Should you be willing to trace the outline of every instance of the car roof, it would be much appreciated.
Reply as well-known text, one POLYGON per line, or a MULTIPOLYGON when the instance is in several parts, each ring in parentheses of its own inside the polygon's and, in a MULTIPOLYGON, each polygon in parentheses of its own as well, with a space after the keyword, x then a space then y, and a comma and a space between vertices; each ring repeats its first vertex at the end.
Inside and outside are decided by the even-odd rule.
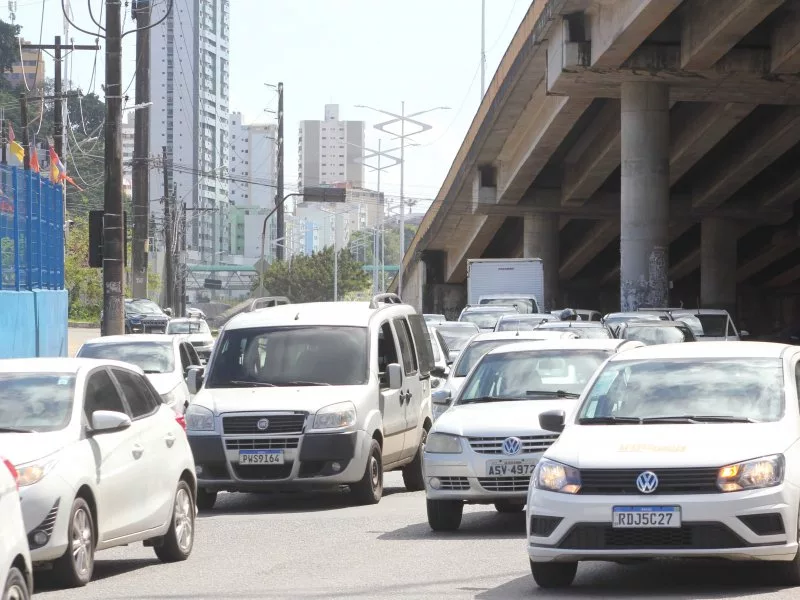
POLYGON ((515 314, 505 314, 500 317, 501 320, 509 320, 520 319, 524 320, 547 319, 552 320, 554 317, 554 315, 547 313, 523 313, 515 314))
POLYGON ((412 306, 405 304, 382 304, 377 308, 371 308, 370 302, 318 302, 312 303, 289 304, 263 308, 240 314, 232 318, 225 326, 226 331, 230 330, 274 326, 337 326, 368 327, 373 316, 379 313, 383 315, 394 316, 416 314, 412 306))
POLYGON ((597 321, 550 321, 541 324, 540 329, 558 329, 581 328, 579 327, 588 328, 586 327, 595 328, 607 328, 601 322, 597 321))
POLYGON ((441 323, 436 325, 437 328, 449 328, 470 329, 479 330, 476 324, 471 322, 457 321, 446 321, 445 323, 441 323))
POLYGON ((522 331, 510 331, 490 332, 478 333, 471 339, 470 343, 477 341, 503 340, 507 339, 510 341, 517 339, 528 339, 532 341, 538 340, 549 339, 555 340, 562 339, 571 339, 563 336, 569 335, 569 332, 555 332, 543 330, 524 330, 522 331))
POLYGON ((616 357, 611 360, 628 360, 651 359, 661 360, 702 358, 780 358, 786 350, 800 349, 790 345, 766 342, 716 341, 710 341, 701 343, 683 343, 661 344, 641 347, 629 351, 624 354, 624 358, 616 357))
POLYGON ((563 340, 547 340, 540 342, 532 342, 528 343, 524 342, 500 346, 489 352, 489 354, 496 354, 508 352, 517 352, 547 350, 616 350, 626 344, 633 344, 632 348, 625 353, 626 355, 634 349, 642 345, 641 342, 631 342, 630 340, 612 339, 565 339, 563 340))
POLYGON ((604 318, 631 317, 638 317, 643 319, 651 320, 658 317, 655 312, 645 311, 628 311, 626 312, 614 312, 606 314, 604 318))
POLYGON ((0 359, 0 372, 5 373, 72 373, 76 374, 81 371, 103 366, 121 367, 143 374, 142 370, 135 365, 125 362, 106 359, 76 358, 23 358, 19 359, 0 359))
POLYGON ((84 345, 98 345, 125 342, 134 344, 138 343, 175 341, 176 336, 165 334, 129 334, 125 335, 118 335, 93 338, 84 342, 84 345))
POLYGON ((180 323, 184 322, 201 323, 208 323, 205 320, 197 317, 180 317, 176 318, 170 319, 170 323, 180 323))
POLYGON ((485 305, 474 305, 468 306, 464 308, 463 312, 492 312, 507 311, 511 309, 516 309, 512 304, 504 305, 491 305, 487 304, 485 305))
POLYGON ((688 325, 678 320, 671 321, 661 320, 647 320, 644 319, 640 320, 634 320, 628 321, 622 324, 622 327, 674 327, 688 327, 688 325))
POLYGON ((673 315, 684 315, 701 316, 705 314, 710 315, 729 315, 728 311, 724 309, 676 309, 671 311, 673 315))

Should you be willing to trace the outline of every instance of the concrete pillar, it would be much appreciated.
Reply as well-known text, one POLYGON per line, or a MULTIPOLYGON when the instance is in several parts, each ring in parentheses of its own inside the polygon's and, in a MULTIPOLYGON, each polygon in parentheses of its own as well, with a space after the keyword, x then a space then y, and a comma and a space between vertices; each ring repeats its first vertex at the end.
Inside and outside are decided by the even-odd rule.
POLYGON ((437 286, 445 283, 445 275, 446 255, 445 251, 427 250, 422 253, 421 258, 422 265, 424 269, 422 296, 422 307, 423 313, 437 313, 435 290, 437 286))
POLYGON ((736 285, 738 224, 730 220, 714 217, 707 217, 702 220, 701 227, 701 290, 700 297, 702 308, 725 308, 735 317, 736 301, 736 285))
POLYGON ((545 306, 540 306, 540 310, 548 311, 560 308, 560 300, 561 296, 559 274, 560 261, 559 252, 559 215, 552 213, 547 214, 528 214, 524 216, 523 237, 523 258, 541 258, 543 262, 545 296, 542 300, 545 306))
POLYGON ((669 89, 666 84, 654 83, 626 82, 621 85, 621 169, 620 304, 623 311, 635 310, 640 307, 667 306, 669 294, 669 219, 670 180, 669 175, 669 89))

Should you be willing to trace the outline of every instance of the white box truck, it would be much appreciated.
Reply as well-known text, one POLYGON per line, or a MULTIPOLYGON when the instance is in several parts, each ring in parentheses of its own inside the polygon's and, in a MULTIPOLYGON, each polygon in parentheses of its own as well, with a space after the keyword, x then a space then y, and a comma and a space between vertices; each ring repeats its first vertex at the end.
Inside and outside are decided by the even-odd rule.
POLYGON ((531 313, 539 313, 552 308, 544 306, 544 277, 542 260, 538 258, 520 258, 516 259, 467 259, 467 301, 470 306, 514 304, 520 312, 531 313))

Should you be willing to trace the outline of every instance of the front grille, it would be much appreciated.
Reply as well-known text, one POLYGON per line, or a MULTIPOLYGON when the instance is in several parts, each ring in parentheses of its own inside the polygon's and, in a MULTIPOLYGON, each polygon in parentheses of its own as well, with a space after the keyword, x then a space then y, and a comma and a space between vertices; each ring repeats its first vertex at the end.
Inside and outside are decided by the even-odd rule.
POLYGON ((446 477, 438 477, 441 483, 439 489, 445 491, 459 491, 468 490, 470 487, 468 479, 469 478, 456 476, 450 476, 446 477))
POLYGON ((287 415, 263 415, 249 416, 223 417, 223 433, 228 434, 273 434, 302 433, 306 417, 306 413, 299 413, 287 415), (262 418, 268 420, 268 426, 265 430, 261 430, 256 426, 262 418))
POLYGON ((288 463, 283 465, 250 465, 244 466, 237 464, 232 465, 235 473, 239 479, 252 480, 272 480, 288 478, 291 472, 292 467, 292 463, 288 463))
POLYGON ((259 450, 282 449, 297 449, 299 442, 299 438, 267 438, 249 439, 240 438, 236 439, 226 439, 225 442, 226 449, 231 450, 259 450))
MULTIPOLYGON (((716 484, 719 468, 679 468, 677 469, 652 469, 658 478, 658 485, 655 491, 647 495, 680 494, 711 494, 720 492, 716 484)), ((603 495, 625 495, 630 494, 643 495, 636 487, 636 479, 640 474, 649 469, 586 469, 580 471, 581 479, 581 485, 580 494, 603 495)))
POLYGON ((531 477, 525 476, 523 477, 487 477, 478 479, 479 483, 485 490, 495 492, 527 492, 531 477))
POLYGON ((574 526, 558 545, 561 549, 582 550, 626 550, 690 549, 698 550, 736 548, 747 547, 747 543, 726 526, 720 523, 685 523, 679 528, 633 528, 615 529, 605 524, 583 523, 574 526))
POLYGON ((531 535, 541 537, 547 537, 551 535, 562 521, 562 517, 543 516, 531 515, 530 533, 531 535))
POLYGON ((158 319, 144 319, 140 322, 145 326, 149 326, 166 327, 166 320, 158 319))
MULTIPOLYGON (((512 436, 504 436, 502 437, 468 437, 467 439, 472 449, 476 452, 482 454, 498 455, 503 453, 502 447, 505 440, 512 436)), ((534 436, 518 436, 522 443, 522 448, 519 454, 542 453, 547 449, 555 442, 558 437, 557 435, 538 435, 534 436)))

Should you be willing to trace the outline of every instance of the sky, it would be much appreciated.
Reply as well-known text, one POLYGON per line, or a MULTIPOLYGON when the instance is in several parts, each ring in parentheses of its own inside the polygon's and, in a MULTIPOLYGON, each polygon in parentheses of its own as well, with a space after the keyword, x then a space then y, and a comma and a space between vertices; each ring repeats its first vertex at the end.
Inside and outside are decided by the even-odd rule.
MULTIPOLYGON (((405 196, 419 200, 418 207, 423 209, 436 196, 480 104, 481 0, 230 0, 231 28, 230 110, 242 113, 246 123, 274 122, 278 95, 264 84, 283 82, 285 106, 285 179, 289 188, 297 182, 297 134, 300 120, 323 118, 324 104, 340 104, 340 118, 367 121, 366 146, 375 149, 380 136, 383 149, 398 146, 372 126, 389 118, 356 105, 366 105, 398 114, 404 101, 407 114, 442 106, 450 110, 436 110, 419 118, 434 128, 420 135, 405 153, 405 196)), ((486 0, 486 83, 487 87, 508 45, 530 5, 530 0, 486 0)), ((53 43, 53 37, 65 31, 60 0, 17 0, 16 23, 22 26, 22 36, 29 42, 53 43)), ((103 95, 104 62, 102 52, 76 51, 68 59, 69 77, 75 87, 103 95)), ((104 0, 62 0, 71 5, 73 23, 88 31, 98 31, 89 16, 88 1, 96 18, 104 0)), ((129 106, 134 104, 135 34, 123 39, 123 81, 130 94, 129 106)), ((383 170, 381 188, 388 194, 399 194, 400 168, 383 170)), ((93 44, 93 37, 72 29, 70 35, 76 44, 93 44)), ((136 27, 127 8, 124 26, 126 32, 136 27)), ((367 169, 367 187, 376 187, 376 173, 367 169)), ((9 21, 7 2, 1 2, 0 18, 9 21)), ((53 77, 53 60, 46 60, 47 77, 53 77)))

